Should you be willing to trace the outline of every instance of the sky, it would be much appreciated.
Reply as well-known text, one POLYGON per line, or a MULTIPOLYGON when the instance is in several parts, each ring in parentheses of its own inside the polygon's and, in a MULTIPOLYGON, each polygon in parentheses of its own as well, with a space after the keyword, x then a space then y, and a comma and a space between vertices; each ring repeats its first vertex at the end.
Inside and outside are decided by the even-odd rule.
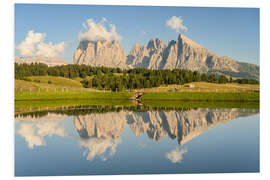
POLYGON ((229 8, 185 7, 132 6, 106 6, 84 5, 63 5, 41 4, 15 4, 15 56, 24 56, 43 55, 52 57, 54 56, 63 58, 68 62, 72 62, 74 52, 78 45, 80 40, 95 40, 105 38, 118 39, 125 50, 127 55, 136 42, 142 45, 146 45, 151 38, 159 38, 167 43, 171 40, 177 40, 178 34, 181 33, 208 49, 221 56, 228 56, 240 61, 259 65, 260 54, 259 53, 259 8, 229 8))

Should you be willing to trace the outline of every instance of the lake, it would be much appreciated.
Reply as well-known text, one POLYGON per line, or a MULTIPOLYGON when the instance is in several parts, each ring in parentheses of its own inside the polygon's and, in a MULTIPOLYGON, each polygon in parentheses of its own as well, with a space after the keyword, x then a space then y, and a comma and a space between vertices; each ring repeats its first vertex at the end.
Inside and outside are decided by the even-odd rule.
POLYGON ((156 108, 137 106, 133 107, 117 106, 81 106, 60 109, 19 114, 15 116, 15 176, 97 175, 104 174, 154 174, 199 173, 221 173, 244 172, 259 172, 259 121, 260 117, 258 109, 224 108, 156 108))

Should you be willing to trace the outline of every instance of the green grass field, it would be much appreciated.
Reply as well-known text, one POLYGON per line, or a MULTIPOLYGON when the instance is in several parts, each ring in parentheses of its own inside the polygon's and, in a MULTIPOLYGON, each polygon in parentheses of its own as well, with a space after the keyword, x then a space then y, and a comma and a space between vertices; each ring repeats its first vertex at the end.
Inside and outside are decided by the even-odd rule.
POLYGON ((86 92, 93 91, 101 91, 103 90, 92 89, 88 88, 88 89, 82 87, 82 85, 79 78, 75 79, 70 79, 61 77, 45 76, 34 76, 32 77, 27 77, 28 81, 22 80, 15 80, 15 94, 23 93, 28 92, 28 93, 33 92, 53 92, 72 91, 88 91, 86 92))
POLYGON ((49 80, 50 82, 50 84, 59 86, 72 87, 82 87, 82 84, 79 82, 75 80, 62 77, 48 76, 31 76, 33 77, 29 77, 25 78, 28 79, 33 82, 43 83, 48 84, 49 80))
POLYGON ((259 92, 238 92, 234 93, 220 92, 147 92, 142 96, 141 100, 144 101, 166 100, 167 101, 243 101, 241 102, 250 101, 254 101, 259 102, 259 92))
POLYGON ((83 99, 92 99, 121 100, 126 100, 130 98, 133 94, 134 93, 128 92, 97 92, 79 91, 75 91, 51 92, 53 91, 47 92, 40 92, 36 91, 34 92, 27 92, 15 93, 15 101, 35 100, 65 100, 78 99, 76 100, 83 99))
POLYGON ((169 92, 175 90, 173 89, 177 89, 180 92, 251 92, 258 91, 260 90, 260 86, 256 84, 257 85, 247 84, 230 83, 224 84, 211 83, 203 82, 194 82, 192 83, 190 83, 182 85, 169 85, 165 86, 163 85, 159 87, 150 88, 144 89, 141 91, 148 92, 169 92), (191 88, 186 85, 191 85, 191 84, 195 87, 191 88))
POLYGON ((132 101, 122 100, 113 100, 91 99, 88 99, 84 100, 50 100, 28 101, 15 101, 15 114, 18 114, 26 112, 30 112, 46 110, 55 109, 63 107, 78 106, 89 105, 93 105, 112 106, 134 106, 134 104, 130 102, 132 101))
MULTIPOLYGON (((113 92, 94 89, 82 88, 80 82, 81 78, 71 79, 59 77, 45 76, 36 76, 34 77, 28 77, 29 81, 19 80, 15 80, 15 112, 30 111, 46 108, 50 108, 62 106, 91 105, 131 105, 132 103, 128 99, 136 92, 113 92)), ((260 96, 259 91, 259 85, 220 84, 198 82, 200 83, 195 83, 195 88, 188 88, 182 85, 172 85, 164 87, 160 87, 153 89, 153 93, 149 88, 145 90, 141 100, 144 105, 155 107, 182 107, 186 108, 188 107, 195 108, 199 107, 240 108, 259 108, 259 100, 260 96), (179 91, 175 92, 171 92, 167 90, 179 87, 179 91)))
POLYGON ((247 102, 233 101, 227 102, 229 101, 208 101, 210 102, 204 101, 167 101, 163 100, 165 101, 143 101, 143 104, 147 106, 156 107, 178 108, 184 108, 182 109, 189 108, 234 108, 253 109, 259 109, 259 102, 247 102))

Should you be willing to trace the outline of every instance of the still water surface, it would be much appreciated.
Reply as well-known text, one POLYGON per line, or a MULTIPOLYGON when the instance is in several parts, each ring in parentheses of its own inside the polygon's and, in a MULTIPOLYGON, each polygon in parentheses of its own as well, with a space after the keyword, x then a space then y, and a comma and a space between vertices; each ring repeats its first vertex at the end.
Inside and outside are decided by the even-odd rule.
POLYGON ((28 115, 19 115, 15 117, 15 176, 22 176, 80 175, 113 174, 194 173, 249 172, 259 172, 259 110, 237 109, 214 109, 204 108, 181 110, 162 110, 158 109, 136 110, 121 108, 115 109, 95 107, 87 110, 74 110, 39 113, 28 115))

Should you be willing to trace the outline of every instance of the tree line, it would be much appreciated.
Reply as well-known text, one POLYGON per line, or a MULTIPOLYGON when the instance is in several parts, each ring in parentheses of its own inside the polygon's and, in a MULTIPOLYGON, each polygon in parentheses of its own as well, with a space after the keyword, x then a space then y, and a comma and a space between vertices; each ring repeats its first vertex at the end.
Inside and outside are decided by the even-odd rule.
POLYGON ((21 64, 15 63, 15 79, 24 79, 28 76, 42 76, 46 75, 53 76, 59 76, 69 78, 74 78, 78 77, 82 78, 81 82, 85 88, 90 88, 105 89, 115 91, 129 90, 136 89, 156 87, 162 85, 179 84, 183 84, 193 82, 199 82, 201 81, 213 83, 230 83, 234 82, 244 84, 258 84, 259 82, 253 79, 237 79, 233 80, 232 77, 226 77, 225 75, 200 73, 198 71, 194 71, 182 69, 164 70, 152 70, 141 68, 130 69, 126 69, 103 67, 94 67, 86 65, 71 64, 67 65, 55 66, 49 67, 45 64, 35 63, 27 64, 25 63, 21 64))

